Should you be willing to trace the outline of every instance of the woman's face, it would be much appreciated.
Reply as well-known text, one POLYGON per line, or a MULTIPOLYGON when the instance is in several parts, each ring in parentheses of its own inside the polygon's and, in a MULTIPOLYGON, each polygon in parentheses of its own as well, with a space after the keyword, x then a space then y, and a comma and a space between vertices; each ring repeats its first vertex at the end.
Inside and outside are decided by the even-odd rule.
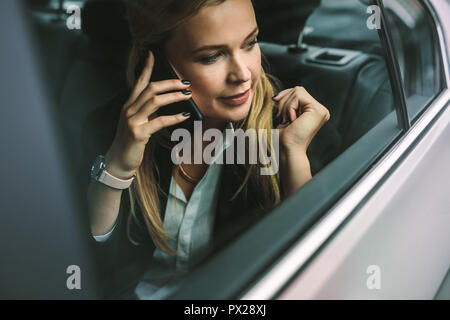
POLYGON ((237 121, 246 117, 249 111, 261 69, 261 55, 259 46, 256 39, 258 31, 254 10, 250 0, 228 0, 220 4, 202 8, 198 13, 177 29, 167 43, 166 50, 168 58, 181 79, 191 80, 192 86, 193 98, 208 123, 212 126, 222 126, 229 121, 237 121))

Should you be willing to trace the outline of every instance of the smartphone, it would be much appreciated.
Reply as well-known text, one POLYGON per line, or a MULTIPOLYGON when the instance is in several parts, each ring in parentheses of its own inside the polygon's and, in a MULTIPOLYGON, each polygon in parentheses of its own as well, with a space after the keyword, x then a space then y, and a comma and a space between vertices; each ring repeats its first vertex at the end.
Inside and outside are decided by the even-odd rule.
MULTIPOLYGON (((156 47, 148 48, 153 52, 155 60, 154 66, 151 78, 151 81, 160 81, 172 79, 179 79, 166 57, 164 53, 162 47, 156 47)), ((192 98, 191 99, 175 103, 159 108, 157 112, 158 115, 173 115, 185 112, 191 112, 191 119, 197 121, 203 121, 203 116, 199 109, 192 98)), ((147 57, 143 57, 138 65, 136 69, 136 73, 137 77, 140 75, 145 65, 145 62, 147 57)))

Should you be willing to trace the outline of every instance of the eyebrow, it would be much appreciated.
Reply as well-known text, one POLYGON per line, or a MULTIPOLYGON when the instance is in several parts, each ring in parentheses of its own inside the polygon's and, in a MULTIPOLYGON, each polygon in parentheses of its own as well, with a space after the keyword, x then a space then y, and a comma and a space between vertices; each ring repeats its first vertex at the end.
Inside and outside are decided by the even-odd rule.
MULTIPOLYGON (((192 51, 192 54, 194 54, 201 51, 206 50, 211 50, 218 49, 226 47, 225 45, 206 45, 208 46, 203 46, 199 48, 192 51)), ((258 27, 256 27, 244 40, 244 42, 250 38, 253 35, 259 31, 258 27)))

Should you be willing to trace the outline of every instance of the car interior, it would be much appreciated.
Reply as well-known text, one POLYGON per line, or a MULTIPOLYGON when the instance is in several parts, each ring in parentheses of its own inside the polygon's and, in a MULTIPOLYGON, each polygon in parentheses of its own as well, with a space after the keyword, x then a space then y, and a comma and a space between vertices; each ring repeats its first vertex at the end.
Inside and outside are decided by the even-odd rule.
MULTIPOLYGON (((308 153, 313 176, 318 173, 389 115, 393 113, 394 106, 389 78, 379 39, 375 31, 369 34, 348 35, 348 30, 353 27, 352 23, 365 23, 365 20, 342 23, 340 27, 324 23, 336 8, 334 3, 326 0, 313 0, 298 2, 283 0, 292 10, 276 10, 280 7, 279 2, 259 1, 254 4, 261 31, 259 41, 266 71, 281 81, 282 89, 301 85, 331 112, 331 120, 323 126, 310 145, 308 153), (278 14, 291 23, 284 25, 271 18, 278 14)), ((67 24, 68 14, 62 9, 64 1, 46 0, 27 0, 32 11, 33 25, 40 48, 40 54, 57 118, 62 123, 64 144, 71 155, 71 165, 80 173, 79 177, 88 177, 90 173, 84 172, 87 159, 82 146, 82 134, 83 124, 88 114, 107 103, 126 87, 125 74, 131 39, 124 15, 125 7, 122 0, 101 0, 69 1, 81 7, 81 29, 68 29, 67 24)), ((336 185, 349 185, 350 178, 343 179, 335 174, 326 178, 330 186, 310 186, 327 193, 327 197, 315 192, 327 206, 337 195, 327 191, 336 179, 340 180, 336 185)), ((362 5, 356 10, 351 5, 343 11, 359 20, 366 7, 362 5)), ((344 163, 351 163, 354 156, 349 155, 341 159, 344 163)), ((318 217, 305 214, 304 219, 312 221, 318 217)), ((354 168, 361 171, 365 164, 354 168)), ((371 152, 378 153, 373 146, 371 152)), ((359 149, 363 154, 366 147, 359 149)))
MULTIPOLYGON (((379 41, 342 41, 318 22, 326 21, 331 9, 321 5, 321 0, 296 3, 285 1, 293 7, 287 12, 281 12, 280 16, 295 20, 296 28, 289 23, 279 30, 272 27, 280 24, 270 18, 278 6, 271 2, 257 2, 255 7, 261 28, 260 47, 268 62, 268 72, 280 79, 283 87, 303 86, 313 96, 330 110, 331 119, 319 132, 308 150, 313 174, 318 172, 393 110, 389 79, 384 61, 380 54, 379 41), (304 33, 305 26, 321 31, 316 34, 312 32, 298 43, 299 35, 304 33), (277 35, 283 35, 278 42, 277 35)), ((125 71, 130 39, 124 15, 125 8, 122 1, 89 0, 85 2, 81 12, 82 30, 69 30, 66 25, 66 18, 51 0, 30 0, 43 60, 57 113, 64 125, 66 141, 71 150, 76 150, 73 155, 73 165, 79 166, 83 157, 80 141, 82 125, 87 114, 108 101, 125 85, 125 71)))
MULTIPOLYGON (((359 180, 403 133, 396 115, 390 75, 385 60, 385 49, 377 31, 366 28, 367 3, 362 0, 281 0, 277 1, 255 0, 254 5, 260 31, 259 44, 264 57, 263 64, 266 71, 281 81, 282 89, 301 85, 330 111, 331 119, 321 129, 309 147, 308 154, 314 179, 292 198, 288 199, 262 221, 242 235, 207 266, 203 265, 196 269, 193 277, 187 279, 182 290, 171 297, 178 300, 208 291, 209 297, 229 297, 241 293, 243 281, 253 281, 257 277, 292 245, 294 239, 299 239, 359 180), (211 294, 209 278, 216 277, 216 272, 228 261, 227 272, 239 275, 241 281, 218 276, 216 285, 222 289, 211 294)), ((42 70, 46 78, 54 113, 62 125, 64 144, 70 155, 70 164, 86 179, 90 176, 84 166, 87 160, 82 145, 82 128, 87 115, 116 97, 126 86, 125 75, 131 39, 124 15, 125 11, 124 0, 25 0, 32 14, 30 28, 35 34, 40 50, 37 54, 42 62, 42 70), (66 6, 72 4, 81 7, 81 29, 68 29, 66 6)), ((417 77, 423 71, 405 67, 412 64, 421 68, 421 57, 398 52, 416 43, 416 37, 429 35, 411 35, 411 40, 401 36, 409 31, 399 22, 393 21, 399 28, 392 35, 395 42, 402 43, 397 50, 397 57, 404 80, 407 84, 405 90, 409 100, 419 95, 418 110, 430 99, 433 73, 417 77)), ((426 52, 425 57, 435 59, 426 52)))

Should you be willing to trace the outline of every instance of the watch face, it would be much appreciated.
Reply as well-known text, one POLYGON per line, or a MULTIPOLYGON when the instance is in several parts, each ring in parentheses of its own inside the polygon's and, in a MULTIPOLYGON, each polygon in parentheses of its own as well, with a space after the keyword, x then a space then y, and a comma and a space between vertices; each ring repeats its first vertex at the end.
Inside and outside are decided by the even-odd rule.
POLYGON ((106 169, 106 167, 105 162, 104 164, 105 158, 102 156, 98 156, 94 162, 92 167, 91 168, 91 178, 97 180, 98 180, 102 172, 102 171, 106 169))

